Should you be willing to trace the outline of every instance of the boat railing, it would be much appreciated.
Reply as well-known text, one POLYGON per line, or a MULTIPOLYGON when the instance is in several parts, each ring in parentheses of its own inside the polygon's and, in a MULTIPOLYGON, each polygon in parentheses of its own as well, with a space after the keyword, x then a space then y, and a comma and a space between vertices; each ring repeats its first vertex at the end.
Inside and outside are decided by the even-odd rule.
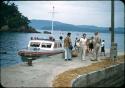
POLYGON ((55 40, 55 38, 51 37, 49 37, 49 39, 40 38, 36 37, 32 38, 34 37, 31 37, 31 40, 39 40, 52 41, 56 41, 60 42, 62 40, 55 40))
POLYGON ((49 37, 49 39, 40 38, 36 37, 32 38, 34 37, 31 37, 31 40, 44 40, 51 41, 55 41, 55 38, 51 37, 49 37))

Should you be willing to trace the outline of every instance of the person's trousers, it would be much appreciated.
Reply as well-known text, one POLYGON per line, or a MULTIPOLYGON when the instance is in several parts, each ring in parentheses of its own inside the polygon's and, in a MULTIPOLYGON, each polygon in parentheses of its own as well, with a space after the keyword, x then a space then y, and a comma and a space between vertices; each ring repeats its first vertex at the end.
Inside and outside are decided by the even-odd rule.
POLYGON ((81 59, 81 60, 85 60, 86 54, 86 48, 82 47, 80 47, 81 59))
POLYGON ((71 49, 67 48, 65 48, 65 59, 71 59, 71 49))
POLYGON ((95 59, 98 60, 98 57, 100 46, 99 44, 96 44, 95 49, 94 47, 95 59))

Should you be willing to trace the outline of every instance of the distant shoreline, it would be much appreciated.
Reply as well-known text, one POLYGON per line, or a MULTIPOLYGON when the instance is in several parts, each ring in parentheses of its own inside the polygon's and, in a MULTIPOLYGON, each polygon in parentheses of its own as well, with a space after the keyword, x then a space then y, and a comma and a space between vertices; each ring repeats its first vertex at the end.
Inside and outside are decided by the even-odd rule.
MULTIPOLYGON (((92 33, 97 32, 97 31, 76 31, 72 30, 70 31, 66 30, 68 31, 62 30, 56 30, 54 31, 58 31, 65 32, 63 31, 68 32, 88 32, 92 33)), ((115 34, 124 34, 124 32, 115 32, 115 34)), ((100 33, 112 33, 110 32, 100 32, 98 31, 100 33)), ((50 30, 40 30, 44 32, 45 31, 52 31, 50 30)), ((39 30, 38 29, 38 31, 39 31, 39 30)))
MULTIPOLYGON (((67 32, 88 32, 93 33, 98 31, 68 31, 67 29, 67 32)), ((115 34, 125 34, 122 32, 115 32, 115 34)), ((101 33, 112 33, 110 32, 98 32, 101 33)), ((52 31, 50 30, 41 30, 44 31, 52 31)), ((63 33, 63 30, 54 30, 57 31, 62 31, 63 33)))
MULTIPOLYGON (((58 21, 54 21, 54 26, 53 30, 66 31, 71 31, 72 29, 72 31, 87 32, 96 32, 105 33, 109 33, 112 32, 108 29, 111 27, 100 27, 93 25, 83 25, 85 24, 81 25, 77 25, 65 23, 58 21)), ((52 29, 51 25, 51 21, 49 20, 29 20, 32 22, 29 23, 29 27, 30 26, 36 29, 37 30, 42 30, 40 31, 44 30, 49 31, 52 29)), ((115 27, 115 28, 114 32, 117 33, 124 34, 125 32, 124 27, 115 27)))
MULTIPOLYGON (((38 32, 16 32, 4 31, 0 31, 2 33, 43 33, 36 30, 38 32)), ((64 31, 67 32, 88 32, 92 33, 96 32, 95 30, 94 32, 88 31, 64 31)), ((125 34, 123 33, 115 32, 115 34, 125 34)), ((101 33, 111 33, 109 32, 98 32, 101 33)), ((61 31, 59 30, 54 30, 57 31, 61 31)), ((62 29, 61 32, 64 32, 62 29)), ((51 30, 46 30, 48 31, 49 31, 51 30)), ((45 30, 41 30, 44 31, 45 31, 45 30)))

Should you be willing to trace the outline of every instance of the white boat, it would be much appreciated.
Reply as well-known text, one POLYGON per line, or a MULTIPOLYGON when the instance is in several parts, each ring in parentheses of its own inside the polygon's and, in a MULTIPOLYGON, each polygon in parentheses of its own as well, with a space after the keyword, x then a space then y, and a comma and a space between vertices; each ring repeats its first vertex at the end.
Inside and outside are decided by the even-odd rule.
POLYGON ((48 56, 57 54, 65 52, 64 51, 64 49, 62 44, 60 40, 55 40, 52 38, 48 39, 44 39, 30 40, 27 48, 25 49, 20 50, 18 53, 18 55, 28 57, 32 57, 37 56, 35 57, 39 56, 46 55, 48 56))
MULTIPOLYGON (((28 48, 21 50, 18 52, 18 55, 26 57, 36 57, 44 55, 48 55, 46 56, 57 54, 65 52, 64 51, 64 50, 61 40, 56 40, 52 37, 48 38, 50 39, 39 39, 37 38, 33 39, 31 38, 30 42, 29 40, 28 48)), ((53 37, 53 25, 54 23, 52 18, 52 29, 51 34, 53 37)), ((54 12, 55 14, 54 9, 54 5, 53 8, 52 17, 54 17, 54 12)))

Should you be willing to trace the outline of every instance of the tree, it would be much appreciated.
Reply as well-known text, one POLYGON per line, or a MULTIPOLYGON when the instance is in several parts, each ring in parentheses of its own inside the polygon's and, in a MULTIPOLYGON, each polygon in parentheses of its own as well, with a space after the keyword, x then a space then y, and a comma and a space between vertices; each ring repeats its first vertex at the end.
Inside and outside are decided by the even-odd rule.
POLYGON ((29 19, 28 21, 28 18, 24 16, 19 12, 17 6, 13 3, 8 2, 10 1, 1 1, 0 6, 0 29, 2 29, 2 27, 7 26, 9 27, 9 31, 23 31, 21 30, 22 26, 24 26, 22 27, 29 29, 27 28, 32 28, 28 26, 28 25, 30 21, 29 19))

